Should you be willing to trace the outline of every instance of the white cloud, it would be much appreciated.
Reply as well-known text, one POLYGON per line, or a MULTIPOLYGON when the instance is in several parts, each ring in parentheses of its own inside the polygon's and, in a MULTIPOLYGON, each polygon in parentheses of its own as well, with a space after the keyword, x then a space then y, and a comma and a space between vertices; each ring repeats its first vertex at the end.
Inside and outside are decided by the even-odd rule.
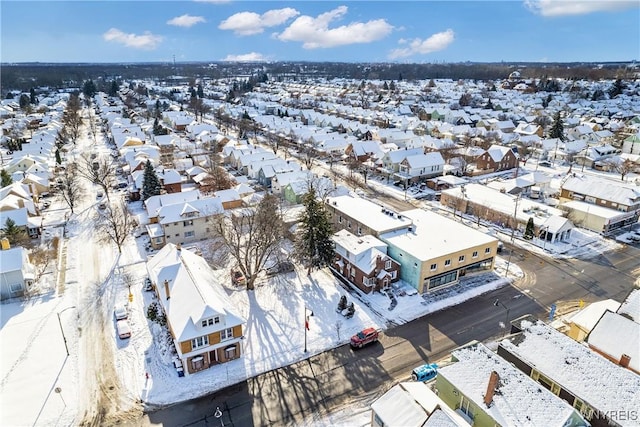
POLYGON ((233 15, 221 22, 218 28, 222 30, 232 30, 235 34, 244 36, 258 34, 262 33, 265 28, 280 25, 299 14, 298 10, 291 8, 278 9, 270 10, 261 15, 253 12, 241 12, 233 15))
POLYGON ((453 30, 449 29, 446 31, 434 34, 423 40, 417 38, 412 40, 400 39, 398 43, 402 45, 409 45, 406 47, 392 50, 388 57, 392 59, 402 58, 414 55, 424 55, 445 49, 455 40, 455 34, 453 30))
POLYGON ((188 28, 198 23, 204 23, 207 21, 201 16, 193 16, 186 14, 170 19, 166 24, 171 25, 188 28))
POLYGON ((613 11, 639 7, 640 3, 636 1, 602 0, 524 0, 525 6, 531 11, 539 15, 552 17, 556 16, 575 15, 589 14, 594 12, 613 11))
POLYGON ((132 33, 127 34, 120 30, 115 28, 112 28, 103 34, 104 40, 111 42, 111 41, 122 44, 127 47, 146 50, 154 50, 164 38, 161 36, 152 34, 148 31, 140 35, 132 33))
POLYGON ((252 52, 246 54, 232 55, 228 55, 221 61, 236 62, 258 62, 265 61, 268 59, 260 53, 252 52))
POLYGON ((394 28, 383 19, 373 20, 366 22, 355 22, 335 28, 328 28, 332 21, 342 18, 347 12, 348 8, 344 5, 316 17, 300 16, 288 27, 281 33, 275 36, 282 41, 295 41, 302 42, 305 49, 325 48, 360 43, 367 43, 381 39, 391 33, 394 28))

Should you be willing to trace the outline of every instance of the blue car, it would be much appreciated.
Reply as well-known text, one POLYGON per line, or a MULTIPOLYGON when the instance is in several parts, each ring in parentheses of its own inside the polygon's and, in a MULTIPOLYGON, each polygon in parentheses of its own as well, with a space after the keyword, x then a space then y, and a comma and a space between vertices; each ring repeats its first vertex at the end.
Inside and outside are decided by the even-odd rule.
POLYGON ((438 367, 436 363, 432 363, 430 364, 426 364, 415 368, 412 372, 411 376, 414 381, 418 381, 425 382, 431 380, 437 376, 437 371, 438 367))

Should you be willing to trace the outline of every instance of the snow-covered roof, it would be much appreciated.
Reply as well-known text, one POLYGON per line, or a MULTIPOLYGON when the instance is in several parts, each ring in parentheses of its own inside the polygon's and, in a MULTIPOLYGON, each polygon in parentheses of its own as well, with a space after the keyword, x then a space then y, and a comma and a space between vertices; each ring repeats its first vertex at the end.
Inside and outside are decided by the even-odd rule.
POLYGON ((147 269, 151 279, 156 285, 160 301, 163 306, 176 341, 182 342, 228 328, 246 323, 236 310, 224 289, 218 282, 211 268, 203 258, 188 250, 180 248, 173 243, 169 243, 147 262, 147 269), (200 320, 217 315, 222 318, 220 323, 204 327, 200 326, 200 320), (169 285, 169 299, 167 295, 164 283, 166 279, 169 285))
POLYGON ((157 214, 160 224, 169 224, 181 221, 190 218, 196 218, 212 216, 223 212, 222 200, 218 197, 208 197, 205 198, 165 205, 158 209, 157 214), (191 216, 188 214, 196 214, 191 216))
POLYGON ((169 193, 150 197, 143 202, 145 206, 149 217, 156 217, 158 211, 162 206, 174 204, 181 202, 193 201, 201 197, 199 190, 191 190, 174 193, 169 193))
POLYGON ((0 262, 0 274, 8 273, 14 271, 22 270, 24 265, 28 262, 27 260, 26 249, 20 246, 0 251, 2 262, 0 262))
POLYGON ((540 321, 532 322, 524 319, 520 324, 522 332, 501 341, 499 345, 549 378, 592 407, 602 411, 621 411, 630 413, 640 407, 640 376, 611 362, 582 344, 577 342, 540 321), (610 392, 615 386, 615 393, 610 392))
POLYGON ((629 213, 624 212, 602 206, 597 205, 576 200, 573 200, 562 204, 563 209, 579 211, 580 212, 584 212, 590 215, 594 215, 602 218, 612 220, 618 217, 625 216, 629 216, 629 213))
POLYGON ((372 409, 385 425, 409 427, 467 427, 468 425, 463 418, 451 409, 423 382, 400 382, 371 404, 372 409))
POLYGON ((373 230, 378 234, 397 229, 405 229, 411 224, 411 220, 407 219, 404 215, 390 215, 382 211, 382 207, 364 198, 347 195, 343 196, 331 197, 327 199, 327 203, 334 209, 341 212, 373 230))
POLYGON ((620 306, 621 304, 611 299, 601 301, 595 302, 582 309, 576 314, 572 316, 570 322, 575 324, 585 331, 591 331, 606 310, 616 311, 620 306))
POLYGON ((586 195, 628 206, 633 205, 640 200, 640 187, 621 183, 617 181, 601 179, 585 175, 586 176, 572 176, 566 179, 562 186, 563 189, 569 191, 586 195))
POLYGON ((626 315, 636 322, 640 322, 640 288, 634 288, 627 297, 622 303, 617 311, 617 313, 626 315))
POLYGON ((594 348, 610 357, 614 360, 620 360, 622 355, 630 356, 629 367, 636 372, 640 372, 640 324, 620 314, 610 311, 605 312, 590 333, 586 340, 590 347, 594 348))
MULTIPOLYGON (((508 147, 503 146, 494 144, 487 149, 487 152, 490 156, 494 162, 499 162, 512 150, 508 147)), ((517 157, 519 156, 515 153, 513 154, 517 157)))
MULTIPOLYGON (((485 411, 500 426, 522 427, 531 426, 562 427, 570 419, 581 420, 573 407, 516 368, 510 363, 479 343, 455 350, 452 355, 457 361, 438 370, 438 374, 454 386, 463 395, 485 411), (492 371, 497 373, 499 378, 497 389, 488 408, 484 401, 492 371)), ((588 425, 583 420, 582 426, 588 425)), ((581 425, 572 423, 567 425, 581 425)))
MULTIPOLYGON (((424 261, 465 250, 471 247, 484 245, 489 246, 496 243, 497 239, 467 226, 459 222, 450 219, 433 212, 420 209, 406 210, 401 215, 411 221, 412 232, 405 228, 380 235, 380 239, 413 256, 419 260, 424 261)), ((371 216, 373 212, 363 212, 371 216)))

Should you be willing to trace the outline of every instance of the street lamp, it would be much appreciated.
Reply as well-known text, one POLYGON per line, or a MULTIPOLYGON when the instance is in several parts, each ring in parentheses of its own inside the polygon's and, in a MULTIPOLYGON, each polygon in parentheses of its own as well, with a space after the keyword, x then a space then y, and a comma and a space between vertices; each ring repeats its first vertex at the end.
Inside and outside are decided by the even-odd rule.
POLYGON ((57 312, 57 316, 63 339, 66 351, 67 356, 69 356, 69 352, 66 338, 64 332, 61 322, 60 315, 65 311, 73 308, 77 308, 75 306, 71 306, 64 309, 59 312, 57 312))
POLYGON ((493 304, 493 305, 497 307, 500 306, 506 310, 505 327, 505 335, 507 335, 507 326, 509 322, 509 317, 510 309, 506 306, 498 299, 496 299, 493 304))
POLYGON ((305 306, 304 315, 304 350, 305 354, 307 351, 307 331, 309 328, 309 318, 313 316, 313 311, 309 309, 305 306))

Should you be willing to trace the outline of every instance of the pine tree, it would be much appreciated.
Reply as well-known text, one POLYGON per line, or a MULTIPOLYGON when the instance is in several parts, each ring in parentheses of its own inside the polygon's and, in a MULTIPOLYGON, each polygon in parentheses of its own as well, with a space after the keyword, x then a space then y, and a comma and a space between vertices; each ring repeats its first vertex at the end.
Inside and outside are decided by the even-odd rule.
POLYGON ((119 90, 119 86, 116 80, 111 81, 111 85, 109 91, 109 96, 116 96, 119 90))
POLYGON ((549 132, 549 137, 553 139, 554 138, 560 139, 561 141, 565 141, 566 138, 564 134, 564 127, 562 121, 561 115, 559 110, 554 116, 554 120, 551 128, 549 132))
POLYGON ((13 182, 11 175, 4 169, 3 168, 0 172, 0 188, 3 188, 9 185, 13 182))
POLYGON ((150 161, 151 160, 147 160, 144 171, 143 176, 143 186, 142 195, 143 201, 153 196, 160 195, 161 191, 161 184, 150 161))
POLYGON ((16 225, 15 221, 11 218, 7 218, 4 226, 0 231, 0 235, 7 238, 11 245, 22 246, 28 243, 29 239, 27 234, 24 228, 16 225))
POLYGON ((330 263, 334 255, 334 247, 331 237, 333 232, 329 217, 322 201, 318 200, 315 190, 313 186, 303 198, 303 203, 304 209, 299 220, 299 230, 295 244, 295 252, 296 256, 302 263, 308 267, 308 274, 314 268, 320 268, 330 263))
POLYGON ((197 96, 200 98, 204 98, 204 93, 203 88, 201 83, 199 83, 197 87, 197 96))
POLYGON ((614 98, 619 95, 622 94, 626 86, 622 80, 620 79, 616 79, 612 86, 609 90, 609 94, 610 98, 614 98))
POLYGON ((530 217, 527 223, 524 235, 523 236, 525 239, 530 240, 533 238, 534 234, 534 221, 532 217, 530 217))
POLYGON ((60 165, 62 162, 62 160, 60 154, 60 150, 58 149, 56 149, 55 154, 55 159, 56 163, 60 165))
POLYGON ((94 81, 90 79, 84 82, 82 91, 85 97, 86 102, 90 102, 91 100, 95 95, 97 91, 94 81))
POLYGON ((30 103, 33 104, 37 104, 38 101, 36 95, 35 89, 32 87, 30 90, 30 103))

